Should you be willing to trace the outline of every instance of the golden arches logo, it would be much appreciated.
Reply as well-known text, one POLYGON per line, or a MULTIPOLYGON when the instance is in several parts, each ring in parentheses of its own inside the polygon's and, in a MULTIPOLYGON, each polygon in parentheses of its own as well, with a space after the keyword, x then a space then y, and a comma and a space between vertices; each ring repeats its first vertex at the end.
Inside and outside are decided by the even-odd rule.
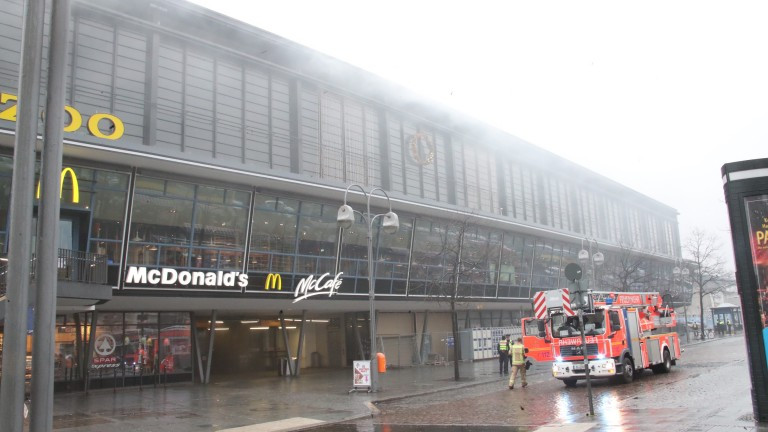
MULTIPOLYGON (((67 174, 69 174, 71 179, 72 187, 72 203, 79 203, 80 192, 79 191, 79 185, 76 174, 72 168, 68 167, 62 170, 60 178, 60 199, 63 195, 64 180, 67 174)), ((36 193, 36 198, 39 199, 40 197, 40 182, 38 181, 36 193)))
POLYGON ((266 279, 265 286, 265 290, 275 289, 282 290, 282 279, 280 274, 269 273, 266 279))

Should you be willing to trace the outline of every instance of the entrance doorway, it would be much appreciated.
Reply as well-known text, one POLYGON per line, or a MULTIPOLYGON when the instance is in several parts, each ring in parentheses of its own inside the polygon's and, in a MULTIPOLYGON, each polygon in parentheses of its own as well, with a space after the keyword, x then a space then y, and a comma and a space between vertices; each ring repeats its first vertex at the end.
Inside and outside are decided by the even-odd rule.
MULTIPOLYGON (((87 248, 88 228, 90 213, 86 211, 78 211, 66 209, 62 209, 60 214, 59 223, 59 238, 57 248, 74 251, 85 251, 87 248)), ((34 253, 36 247, 37 233, 37 223, 38 219, 37 212, 37 208, 35 208, 33 220, 32 248, 34 253)))

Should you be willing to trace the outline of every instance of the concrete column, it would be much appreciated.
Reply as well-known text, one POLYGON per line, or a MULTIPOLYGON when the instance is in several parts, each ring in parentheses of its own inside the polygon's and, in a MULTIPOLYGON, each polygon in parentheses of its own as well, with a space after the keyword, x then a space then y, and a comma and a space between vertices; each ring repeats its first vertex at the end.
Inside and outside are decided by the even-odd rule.
POLYGON ((29 298, 31 245, 33 203, 35 154, 38 120, 45 0, 26 0, 24 16, 15 142, 8 239, 9 244, 5 323, 2 366, 3 378, 0 387, 0 423, 4 432, 22 432, 25 391, 27 312, 29 298))
POLYGON ((45 113, 44 143, 40 185, 40 200, 38 214, 37 256, 35 333, 33 353, 32 402, 35 408, 31 412, 30 431, 35 432, 48 432, 52 431, 54 374, 55 328, 58 268, 59 215, 60 211, 60 174, 62 165, 65 86, 65 70, 68 44, 69 0, 52 1, 52 17, 49 53, 48 86, 45 113))

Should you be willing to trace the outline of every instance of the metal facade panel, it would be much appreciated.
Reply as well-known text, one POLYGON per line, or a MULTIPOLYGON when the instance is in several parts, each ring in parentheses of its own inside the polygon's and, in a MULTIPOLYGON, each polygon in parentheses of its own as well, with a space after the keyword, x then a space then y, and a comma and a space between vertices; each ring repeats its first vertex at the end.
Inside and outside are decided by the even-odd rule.
POLYGON ((14 1, 7 0, 2 2, 2 13, 0 13, 0 91, 8 93, 16 94, 18 87, 18 72, 20 61, 22 30, 23 4, 22 0, 14 1))
POLYGON ((289 81, 285 78, 271 75, 271 106, 272 168, 276 169, 280 171, 290 172, 290 144, 291 140, 290 123, 290 111, 289 107, 290 101, 289 81))
POLYGON ((269 86, 269 76, 265 70, 250 66, 246 68, 244 88, 245 98, 244 108, 245 110, 244 117, 246 131, 245 142, 245 163, 258 168, 271 167, 270 143, 269 86))
POLYGON ((390 150, 389 163, 391 186, 391 190, 402 193, 405 193, 403 165, 404 162, 402 149, 403 147, 403 136, 401 128, 402 126, 400 120, 388 113, 389 139, 389 148, 390 150))
POLYGON ((319 143, 319 108, 317 91, 313 88, 306 86, 302 86, 300 93, 300 102, 301 106, 299 110, 300 120, 300 137, 302 141, 302 151, 300 156, 302 159, 303 174, 312 177, 319 177, 320 173, 320 169, 319 160, 320 156, 319 143))

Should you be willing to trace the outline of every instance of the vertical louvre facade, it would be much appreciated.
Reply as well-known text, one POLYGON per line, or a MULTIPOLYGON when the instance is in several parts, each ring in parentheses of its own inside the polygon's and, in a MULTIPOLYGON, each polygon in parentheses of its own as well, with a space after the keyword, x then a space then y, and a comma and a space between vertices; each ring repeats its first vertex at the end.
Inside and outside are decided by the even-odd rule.
MULTIPOLYGON (((575 238, 593 238, 604 244, 621 245, 659 256, 677 256, 679 245, 675 210, 507 135, 488 133, 487 127, 454 120, 440 108, 366 90, 378 81, 367 74, 364 86, 344 76, 350 67, 271 36, 251 28, 227 27, 233 43, 225 45, 214 35, 197 37, 181 26, 182 18, 165 17, 164 25, 156 25, 151 12, 131 18, 118 14, 97 3, 77 2, 73 6, 66 100, 83 115, 83 126, 67 132, 67 139, 254 173, 298 178, 318 185, 340 188, 354 182, 369 187, 379 186, 401 200, 499 218, 575 238), (97 138, 85 126, 89 115, 108 112, 122 120, 126 130, 118 142, 97 138), (342 71, 335 76, 319 66, 331 64, 342 71)), ((4 0, 0 37, 0 91, 10 96, 16 92, 21 33, 22 1, 4 0)), ((7 109, 13 101, 7 95, 0 127, 11 131, 15 126, 7 109)))

